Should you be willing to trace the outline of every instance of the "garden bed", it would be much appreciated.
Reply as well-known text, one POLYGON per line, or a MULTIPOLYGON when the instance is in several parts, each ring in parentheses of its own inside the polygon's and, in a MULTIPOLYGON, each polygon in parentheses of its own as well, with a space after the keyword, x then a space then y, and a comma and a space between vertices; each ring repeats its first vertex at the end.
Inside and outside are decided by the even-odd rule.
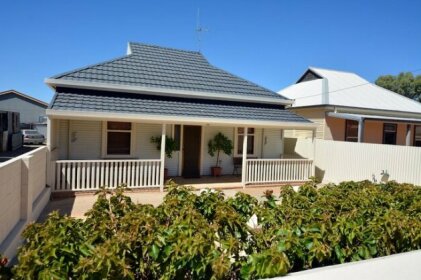
POLYGON ((30 225, 23 234, 27 242, 19 251, 18 264, 11 269, 15 279, 31 278, 48 279, 226 279, 251 279, 273 277, 307 269, 366 259, 414 250, 421 248, 421 188, 392 182, 382 185, 365 182, 345 182, 338 185, 327 185, 317 190, 315 181, 305 184, 296 193, 290 186, 282 187, 280 197, 274 197, 271 192, 264 193, 266 199, 260 203, 254 197, 238 192, 235 197, 226 199, 222 192, 207 190, 196 195, 186 186, 170 186, 163 203, 157 207, 149 205, 137 205, 124 195, 124 187, 111 194, 103 188, 94 207, 87 214, 86 221, 52 213, 44 223, 30 225))

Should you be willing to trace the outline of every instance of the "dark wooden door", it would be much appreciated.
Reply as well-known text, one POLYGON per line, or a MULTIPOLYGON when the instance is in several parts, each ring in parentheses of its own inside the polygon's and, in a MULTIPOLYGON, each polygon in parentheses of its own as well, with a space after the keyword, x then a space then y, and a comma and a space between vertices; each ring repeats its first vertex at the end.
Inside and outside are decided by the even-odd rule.
POLYGON ((182 175, 186 178, 196 178, 200 177, 200 162, 201 140, 201 126, 184 126, 183 137, 183 170, 182 175))

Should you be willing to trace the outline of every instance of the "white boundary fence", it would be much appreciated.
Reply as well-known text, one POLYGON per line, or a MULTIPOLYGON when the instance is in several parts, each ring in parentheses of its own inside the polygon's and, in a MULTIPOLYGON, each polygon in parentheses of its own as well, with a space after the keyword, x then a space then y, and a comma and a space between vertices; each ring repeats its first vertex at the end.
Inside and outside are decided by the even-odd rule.
POLYGON ((296 141, 295 145, 290 145, 286 153, 292 153, 298 156, 308 156, 309 150, 314 149, 314 161, 316 172, 316 176, 320 178, 325 182, 332 182, 370 180, 378 182, 394 180, 401 183, 411 183, 417 185, 421 185, 421 147, 402 146, 335 141, 316 139, 314 143, 309 139, 288 139, 288 141, 296 141))
POLYGON ((30 152, 0 164, 0 252, 11 258, 15 256, 17 248, 21 241, 21 234, 26 225, 31 222, 36 220, 48 202, 50 195, 50 188, 46 188, 46 179, 47 147, 40 147, 30 152))

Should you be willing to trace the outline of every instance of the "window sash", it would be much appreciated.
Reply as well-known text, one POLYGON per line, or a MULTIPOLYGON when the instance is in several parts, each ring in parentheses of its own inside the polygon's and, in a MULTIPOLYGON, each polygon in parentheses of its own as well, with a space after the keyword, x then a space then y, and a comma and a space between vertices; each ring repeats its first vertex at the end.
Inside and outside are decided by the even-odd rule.
POLYGON ((132 127, 132 123, 128 122, 107 122, 107 130, 125 131, 131 131, 132 127))
POLYGON ((128 122, 107 122, 105 129, 106 140, 105 155, 108 156, 130 156, 132 152, 132 123, 128 122))
MULTIPOLYGON (((248 128, 247 131, 247 155, 254 155, 255 134, 255 128, 248 128)), ((237 127, 237 155, 242 155, 243 153, 243 147, 244 133, 244 129, 243 127, 239 127, 238 129, 237 127)))
POLYGON ((131 145, 131 133, 129 132, 122 132, 108 131, 107 134, 107 154, 110 155, 130 155, 131 145))
POLYGON ((384 123, 383 128, 383 144, 387 144, 396 145, 397 135, 397 125, 392 123, 384 123))
POLYGON ((345 141, 352 142, 358 142, 358 122, 356 121, 350 120, 346 120, 345 135, 345 141))
POLYGON ((414 141, 413 145, 419 147, 421 147, 421 125, 415 125, 414 128, 414 141))

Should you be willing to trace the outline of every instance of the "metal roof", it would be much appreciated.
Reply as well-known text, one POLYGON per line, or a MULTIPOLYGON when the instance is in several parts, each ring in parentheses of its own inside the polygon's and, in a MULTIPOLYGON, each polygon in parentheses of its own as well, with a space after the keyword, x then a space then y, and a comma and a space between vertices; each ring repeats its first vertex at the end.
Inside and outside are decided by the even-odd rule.
POLYGON ((13 95, 13 94, 25 99, 29 100, 36 103, 37 104, 41 107, 47 108, 48 107, 48 103, 45 102, 33 97, 23 93, 19 92, 15 90, 11 89, 12 90, 8 90, 0 92, 0 96, 3 96, 11 94, 13 95))
POLYGON ((82 68, 52 77, 49 81, 55 81, 60 80, 100 84, 134 86, 167 90, 185 90, 200 93, 205 96, 208 93, 217 93, 239 97, 243 97, 264 98, 276 101, 283 100, 287 101, 287 99, 272 91, 225 71, 210 64, 204 56, 199 52, 182 50, 149 45, 141 43, 129 43, 129 50, 127 55, 119 58, 82 68))
POLYGON ((356 114, 346 113, 342 113, 328 112, 327 115, 331 117, 344 119, 351 120, 360 121, 364 119, 384 121, 397 122, 421 123, 421 119, 411 118, 392 117, 388 116, 376 115, 356 114))
POLYGON ((143 114, 161 116, 177 116, 226 119, 262 121, 280 122, 296 122, 306 124, 312 124, 310 121, 289 111, 278 105, 244 103, 228 101, 208 100, 146 95, 119 92, 96 91, 81 89, 58 88, 55 97, 50 105, 50 111, 65 111, 115 113, 134 114, 143 114))
POLYGON ((421 103, 408 98, 401 95, 378 86, 368 81, 354 73, 311 67, 308 69, 323 78, 297 83, 278 91, 282 95, 295 101, 291 107, 301 107, 322 105, 343 106, 379 110, 403 112, 421 113, 421 103), (322 94, 327 94, 324 98, 322 94))

